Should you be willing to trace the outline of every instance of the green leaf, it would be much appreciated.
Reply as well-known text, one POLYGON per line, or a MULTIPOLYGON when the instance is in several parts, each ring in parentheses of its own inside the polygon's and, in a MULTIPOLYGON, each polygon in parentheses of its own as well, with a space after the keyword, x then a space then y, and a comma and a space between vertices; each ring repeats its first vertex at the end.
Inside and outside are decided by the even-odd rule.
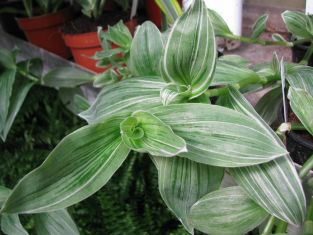
POLYGON ((138 28, 132 43, 130 51, 130 56, 129 65, 131 73, 135 76, 160 76, 160 63, 163 50, 163 43, 161 34, 157 27, 152 23, 147 21, 138 28))
POLYGON ((230 187, 211 192, 203 197, 192 206, 189 217, 192 223, 196 229, 208 234, 239 235, 247 233, 259 225, 268 217, 268 213, 254 202, 240 187, 236 186, 237 187, 230 187))
POLYGON ((309 133, 313 136, 313 96, 312 96, 307 92, 305 90, 291 87, 289 89, 288 97, 290 101, 290 105, 292 110, 296 115, 309 133))
POLYGON ((277 118, 279 110, 280 110, 282 98, 282 89, 279 85, 279 87, 274 88, 265 94, 258 102, 255 107, 256 110, 263 119, 268 125, 271 125, 277 118))
POLYGON ((80 88, 62 88, 60 89, 59 90, 59 96, 62 102, 66 107, 68 109, 76 115, 86 110, 90 107, 90 105, 87 99, 83 97, 85 96, 80 88))
POLYGON ((155 1, 163 13, 165 14, 167 22, 170 24, 172 24, 181 14, 182 16, 182 10, 177 0, 155 0, 155 1))
POLYGON ((235 167, 258 164, 272 160, 287 153, 286 149, 272 143, 272 138, 252 119, 236 111, 215 105, 203 104, 176 104, 163 107, 158 107, 149 111, 169 125, 170 125, 175 134, 181 137, 186 141, 188 152, 179 155, 194 161, 210 165, 225 167, 235 167))
POLYGON ((282 17, 287 28, 290 33, 299 38, 311 38, 312 36, 312 34, 308 31, 307 31, 305 27, 307 23, 307 17, 304 13, 300 12, 292 11, 286 11, 282 13, 282 17))
POLYGON ((313 68, 308 66, 305 66, 297 64, 286 64, 287 70, 285 74, 287 80, 291 87, 295 88, 302 89, 312 96, 313 96, 313 68))
POLYGON ((35 84, 35 83, 29 80, 27 80, 23 78, 18 77, 15 81, 12 94, 14 94, 11 98, 10 100, 10 104, 7 116, 4 127, 2 131, 0 129, 0 137, 5 141, 10 130, 19 111, 27 95, 30 90, 35 84))
POLYGON ((38 235, 79 235, 79 232, 74 221, 72 219, 67 210, 63 209, 61 210, 55 211, 53 212, 36 214, 34 215, 35 227, 37 234, 38 235))
POLYGON ((25 73, 30 74, 38 78, 39 79, 41 78, 43 71, 43 61, 39 58, 33 58, 28 60, 20 62, 17 65, 19 70, 20 69, 23 71, 25 71, 25 73))
POLYGON ((252 33, 251 37, 253 38, 257 38, 263 33, 266 28, 266 24, 269 16, 268 14, 263 14, 265 15, 260 16, 254 24, 252 28, 252 33))
POLYGON ((214 167, 194 162, 185 158, 177 157, 172 158, 152 157, 152 158, 155 163, 158 170, 159 191, 165 203, 181 222, 190 233, 193 234, 193 228, 188 218, 189 211, 191 206, 204 195, 219 188, 223 177, 224 172, 223 168, 214 167))
POLYGON ((252 79, 258 79, 259 77, 257 73, 250 69, 245 66, 239 65, 235 63, 223 60, 218 60, 217 63, 215 73, 214 73, 212 85, 214 86, 221 85, 227 85, 237 83, 243 80, 252 79))
POLYGON ((135 112, 129 117, 123 121, 120 125, 122 138, 125 144, 130 148, 138 152, 147 152, 152 155, 158 156, 171 157, 183 152, 187 152, 186 146, 186 142, 180 137, 174 134, 171 128, 159 119, 153 115, 147 112, 141 111, 135 112))
POLYGON ((0 186, 0 206, 1 208, 3 204, 10 194, 12 190, 9 189, 3 186, 0 186))
POLYGON ((203 0, 194 1, 194 2, 190 8, 176 21, 169 36, 165 49, 164 55, 161 65, 162 77, 168 82, 192 87, 190 100, 202 94, 209 86, 212 80, 217 52, 213 27, 207 13, 203 0))
POLYGON ((0 98, 0 133, 5 128, 7 117, 9 112, 10 100, 12 93, 14 81, 15 81, 16 71, 15 69, 6 69, 0 73, 0 93, 1 97, 0 98))
POLYGON ((282 42, 286 42, 287 41, 281 34, 275 33, 273 34, 272 35, 272 39, 273 41, 282 42))
MULTIPOLYGON (((286 155, 264 164, 239 168, 233 168, 229 169, 230 173, 234 177, 236 181, 257 204, 261 206, 269 213, 280 219, 292 224, 299 224, 304 220, 306 208, 306 201, 300 180, 293 163, 287 153, 286 155)), ((229 88, 229 94, 223 97, 223 101, 219 101, 228 107, 230 107, 242 113, 255 120, 259 127, 266 131, 268 136, 272 137, 272 143, 278 146, 284 147, 283 143, 275 133, 256 112, 247 100, 234 88, 229 88)))
POLYGON ((109 26, 107 32, 105 33, 106 39, 121 47, 125 49, 129 49, 132 43, 132 36, 128 28, 124 25, 122 20, 121 19, 118 23, 113 26, 114 27, 109 26))
POLYGON ((5 234, 10 235, 28 235, 28 232, 25 230, 20 222, 19 218, 17 214, 2 214, 1 217, 1 229, 5 234))
POLYGON ((164 106, 174 103, 178 103, 187 102, 188 100, 188 98, 191 92, 191 88, 183 85, 177 86, 179 85, 172 84, 170 84, 161 89, 160 96, 161 99, 164 106))
POLYGON ((46 74, 43 78, 43 85, 56 88, 72 88, 93 81, 93 78, 91 74, 87 72, 77 68, 73 67, 60 67, 53 70, 46 74))
POLYGON ((221 16, 215 11, 211 9, 208 9, 208 14, 212 23, 214 30, 216 36, 218 36, 222 37, 226 35, 231 35, 233 34, 229 28, 227 24, 221 16))
POLYGON ((117 72, 113 69, 108 69, 102 73, 95 75, 94 79, 93 86, 97 88, 101 88, 119 81, 118 76, 116 73, 117 72))
POLYGON ((105 87, 99 94, 96 100, 89 109, 79 115, 83 118, 89 123, 93 123, 100 122, 105 119, 117 114, 125 114, 125 117, 129 116, 133 112, 139 110, 145 110, 153 107, 162 105, 160 97, 160 91, 166 84, 157 78, 149 77, 143 77, 139 78, 135 78, 127 79, 117 83, 110 86, 105 87))
POLYGON ((15 51, 11 52, 5 49, 1 48, 0 51, 0 67, 3 67, 7 69, 15 70, 16 68, 16 60, 15 51))
POLYGON ((122 119, 116 118, 100 124, 86 126, 74 132, 63 139, 50 154, 43 164, 25 176, 21 179, 4 205, 2 212, 7 213, 34 213, 47 212, 64 208, 74 204, 88 197, 100 189, 106 183, 125 160, 130 150, 123 144, 120 136, 119 125, 122 119))

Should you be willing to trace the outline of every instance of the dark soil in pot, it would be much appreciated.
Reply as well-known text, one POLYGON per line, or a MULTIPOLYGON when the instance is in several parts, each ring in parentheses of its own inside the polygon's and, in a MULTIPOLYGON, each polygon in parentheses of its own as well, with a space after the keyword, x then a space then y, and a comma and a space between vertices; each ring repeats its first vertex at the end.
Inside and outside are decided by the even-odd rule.
MULTIPOLYGON (((305 54, 309 47, 309 44, 300 44, 302 45, 297 45, 292 48, 292 61, 297 63, 301 61, 304 57, 305 54)), ((308 64, 309 66, 313 66, 313 56, 311 56, 310 60, 309 58, 308 64)))
MULTIPOLYGON (((6 13, 2 13, 4 14, 0 14, 0 22, 2 27, 4 31, 17 37, 22 39, 26 39, 26 38, 22 30, 21 31, 15 19, 17 17, 22 17, 22 15, 20 14, 6 13)), ((1 1, 0 4, 0 9, 7 8, 14 8, 18 10, 24 11, 24 7, 23 6, 22 1, 15 0, 13 1, 8 1, 10 2, 5 1, 1 1)))
MULTIPOLYGON (((290 153, 290 155, 294 162, 299 163, 297 164, 303 165, 313 153, 313 137, 306 131, 292 131, 287 134, 286 144, 287 148, 287 149, 290 153)), ((300 123, 300 122, 296 115, 292 112, 290 108, 288 106, 288 121, 292 123, 300 123)), ((283 112, 283 105, 279 110, 278 119, 280 123, 284 123, 283 112)))

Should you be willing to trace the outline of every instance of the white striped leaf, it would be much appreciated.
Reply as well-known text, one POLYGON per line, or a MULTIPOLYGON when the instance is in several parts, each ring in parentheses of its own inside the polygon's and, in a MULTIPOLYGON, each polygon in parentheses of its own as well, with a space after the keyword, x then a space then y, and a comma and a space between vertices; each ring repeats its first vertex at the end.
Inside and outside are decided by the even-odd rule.
POLYGON ((18 214, 2 214, 1 217, 1 228, 2 232, 7 235, 28 235, 28 233, 24 228, 19 219, 19 218, 18 214))
POLYGON ((237 83, 243 80, 250 79, 256 79, 259 77, 257 73, 243 65, 239 65, 236 63, 223 60, 218 60, 217 62, 212 84, 213 86, 222 85, 227 85, 237 83))
POLYGON ((162 120, 162 121, 171 126, 172 130, 186 141, 188 152, 179 155, 194 161, 210 165, 225 167, 235 167, 253 165, 269 161, 287 153, 285 149, 272 143, 272 138, 252 119, 236 111, 226 108, 214 105, 204 104, 176 104, 163 107, 156 107, 150 111, 162 120))
POLYGON ((309 133, 313 136, 313 97, 309 93, 302 89, 299 89, 291 87, 289 89, 288 98, 290 101, 290 105, 292 110, 296 115, 309 133))
POLYGON ((36 214, 34 215, 35 227, 37 235, 79 235, 79 232, 77 227, 75 223, 66 209, 56 211, 47 213, 42 213, 36 214))
POLYGON ((106 183, 125 160, 130 150, 121 140, 119 125, 122 119, 116 118, 100 124, 90 125, 82 128, 74 132, 63 139, 50 154, 43 164, 22 178, 15 188, 3 207, 1 212, 8 213, 32 213, 47 212, 64 208, 74 204, 88 197, 100 189, 106 183))
MULTIPOLYGON (((300 224, 304 220, 306 208, 306 201, 299 177, 291 160, 288 154, 284 156, 260 165, 228 169, 236 181, 256 203, 263 207, 267 212, 291 224, 300 224)), ((219 101, 228 107, 230 107, 246 115, 255 120, 262 129, 267 132, 272 139, 272 143, 278 146, 284 147, 283 143, 275 133, 256 112, 246 99, 235 88, 229 88, 229 94, 224 97, 219 101)))
POLYGON ((309 66, 307 66, 296 64, 287 64, 286 66, 287 70, 285 74, 287 80, 291 87, 296 88, 302 89, 312 96, 313 96, 313 68, 309 66))
POLYGON ((123 21, 121 20, 113 26, 108 26, 108 29, 105 34, 106 40, 108 40, 112 42, 120 47, 124 49, 129 50, 130 47, 132 43, 132 36, 127 26, 123 24, 123 21))
POLYGON ((162 105, 160 97, 160 90, 167 85, 156 77, 142 77, 140 78, 135 78, 127 79, 117 83, 110 86, 105 87, 99 94, 96 100, 89 109, 81 113, 80 116, 85 119, 89 123, 93 123, 100 122, 113 115, 125 113, 127 118, 132 112, 139 110, 145 110, 149 108, 162 105))
POLYGON ((251 37, 253 38, 257 38, 263 33, 266 28, 266 24, 269 16, 268 14, 263 14, 265 15, 260 16, 254 24, 252 29, 252 33, 251 37))
POLYGON ((169 36, 166 46, 162 62, 162 77, 168 82, 175 83, 179 85, 191 86, 191 98, 194 98, 202 94, 209 86, 212 80, 212 76, 214 71, 217 50, 216 49, 215 37, 213 27, 210 20, 203 0, 194 1, 194 2, 190 8, 176 21, 169 36))
POLYGON ((181 222, 188 231, 192 234, 194 229, 189 220, 188 217, 191 206, 204 195, 219 188, 223 177, 224 172, 224 168, 215 167, 197 163, 188 159, 179 157, 168 158, 160 157, 152 157, 153 160, 157 167, 158 171, 159 191, 165 203, 181 222))
POLYGON ((187 87, 183 85, 178 86, 174 84, 168 84, 168 85, 161 89, 160 96, 161 99, 164 106, 166 106, 173 103, 180 103, 187 102, 188 100, 189 95, 191 94, 191 90, 190 87, 187 87))
POLYGON ((152 23, 148 21, 143 23, 136 32, 135 36, 131 45, 130 54, 129 64, 129 68, 131 72, 134 76, 160 76, 160 64, 161 58, 163 51, 163 42, 161 34, 157 27, 152 23))
POLYGON ((311 38, 312 36, 312 34, 307 30, 305 26, 307 25, 307 16, 302 12, 290 11, 286 11, 282 13, 282 17, 287 28, 289 32, 299 38, 311 38))
POLYGON ((147 112, 141 111, 135 112, 129 117, 123 121, 120 125, 122 138, 125 144, 130 148, 138 152, 146 152, 152 155, 158 156, 171 157, 183 152, 187 152, 186 146, 186 142, 180 137, 174 134, 171 128, 155 116, 147 112))
POLYGON ((261 207, 254 202, 239 186, 238 186, 221 189, 210 193, 203 197, 192 206, 189 217, 192 223, 196 229, 208 234, 212 234, 219 235, 217 234, 230 235, 241 235, 247 233, 258 226, 268 217, 268 213, 261 207))
POLYGON ((218 36, 222 37, 227 35, 231 35, 233 34, 229 28, 227 24, 221 16, 215 11, 211 9, 208 9, 208 13, 212 23, 214 30, 216 36, 218 36))

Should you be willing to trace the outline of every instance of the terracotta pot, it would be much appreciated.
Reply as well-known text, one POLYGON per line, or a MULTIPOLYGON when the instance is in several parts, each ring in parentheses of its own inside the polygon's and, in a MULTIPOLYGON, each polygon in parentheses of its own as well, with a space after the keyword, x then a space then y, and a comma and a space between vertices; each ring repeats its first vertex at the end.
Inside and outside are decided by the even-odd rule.
POLYGON ((74 14, 73 10, 70 8, 66 8, 58 12, 29 18, 18 18, 16 19, 20 28, 23 30, 29 42, 37 46, 47 50, 56 54, 64 58, 68 58, 72 56, 71 55, 69 48, 67 48, 62 38, 62 35, 59 29, 65 22, 73 18, 74 14))
MULTIPOLYGON (((91 58, 95 53, 103 50, 101 46, 100 42, 98 38, 97 32, 92 32, 90 33, 78 34, 72 35, 68 34, 64 34, 63 37, 66 45, 71 48, 72 54, 76 63, 84 67, 97 73, 100 73, 106 70, 106 68, 98 68, 96 65, 97 61, 91 58)), ((133 34, 135 30, 137 23, 136 19, 124 23, 133 34)))

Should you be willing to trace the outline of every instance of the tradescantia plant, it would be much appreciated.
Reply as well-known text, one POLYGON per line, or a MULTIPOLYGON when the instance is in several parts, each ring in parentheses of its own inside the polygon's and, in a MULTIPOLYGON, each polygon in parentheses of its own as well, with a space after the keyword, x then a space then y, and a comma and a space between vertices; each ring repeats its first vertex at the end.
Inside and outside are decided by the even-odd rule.
MULTIPOLYGON (((163 34, 150 22, 143 23, 137 31, 130 47, 128 68, 132 77, 104 87, 93 104, 79 115, 88 122, 86 126, 65 137, 49 155, 44 163, 21 179, 3 205, 1 212, 9 214, 22 214, 45 213, 62 209, 84 200, 104 186, 132 151, 146 153, 147 161, 152 160, 158 172, 159 190, 164 202, 180 221, 188 232, 193 234, 195 229, 210 234, 245 234, 258 226, 271 215, 269 228, 275 217, 290 224, 302 225, 306 216, 306 200, 298 174, 281 140, 241 94, 239 90, 253 84, 266 85, 278 83, 283 75, 306 71, 306 66, 299 67, 290 65, 290 69, 286 69, 274 59, 272 64, 250 69, 244 60, 237 57, 226 57, 217 60, 215 38, 212 20, 202 0, 196 0, 186 12, 176 20, 169 34, 163 34), (223 176, 231 177, 237 186, 222 188, 223 176), (218 96, 216 104, 211 104, 210 97, 218 96)), ((66 87, 70 85, 63 80, 57 85, 66 87)), ((53 80, 47 79, 43 81, 53 85, 53 80)), ((291 87, 301 84, 290 82, 287 78, 291 87)), ((294 99, 295 106, 299 107, 298 99, 294 99)), ((77 86, 82 81, 73 79, 77 86)), ((264 234, 271 234, 271 230, 267 229, 264 234)), ((308 167, 301 174, 306 175, 308 167)), ((311 82, 305 78, 304 83, 311 82)))

